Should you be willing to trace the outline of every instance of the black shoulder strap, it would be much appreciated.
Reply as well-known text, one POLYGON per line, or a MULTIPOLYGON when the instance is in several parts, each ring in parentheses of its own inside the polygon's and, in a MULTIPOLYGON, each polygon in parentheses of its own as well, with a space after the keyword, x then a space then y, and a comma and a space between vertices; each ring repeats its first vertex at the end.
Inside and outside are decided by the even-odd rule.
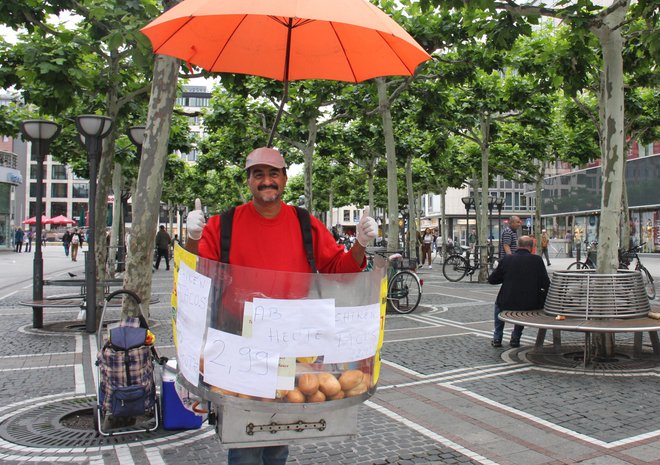
MULTIPOLYGON (((313 240, 310 215, 308 211, 299 207, 295 207, 300 225, 304 248, 308 262, 314 274, 318 272, 315 263, 313 248, 313 240)), ((229 255, 233 222, 233 218, 235 206, 221 213, 220 252, 220 262, 225 263, 229 263, 229 255)))
POLYGON ((231 241, 233 221, 233 216, 235 211, 235 207, 232 207, 221 214, 220 249, 220 262, 225 263, 229 263, 229 256, 231 241))
POLYGON ((296 206, 295 208, 299 220, 302 236, 304 249, 307 257, 308 262, 311 268, 313 273, 318 273, 315 263, 313 248, 313 240, 310 215, 309 212, 305 209, 296 206))

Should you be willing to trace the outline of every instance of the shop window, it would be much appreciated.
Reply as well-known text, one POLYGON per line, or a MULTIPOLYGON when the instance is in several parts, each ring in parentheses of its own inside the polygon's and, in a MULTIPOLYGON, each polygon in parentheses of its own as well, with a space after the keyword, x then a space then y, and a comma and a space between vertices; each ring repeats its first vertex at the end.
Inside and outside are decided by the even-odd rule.
POLYGON ((50 217, 55 217, 61 215, 66 216, 67 214, 67 203, 65 202, 51 202, 51 206, 50 217))
POLYGON ((75 198, 87 198, 89 197, 89 193, 88 184, 86 183, 73 183, 72 188, 72 197, 75 198))
POLYGON ((51 168, 51 179, 54 180, 65 180, 67 179, 67 175, 66 166, 62 165, 52 165, 51 168))
POLYGON ((51 197, 60 198, 66 198, 67 196, 67 184, 65 183, 51 183, 51 197))

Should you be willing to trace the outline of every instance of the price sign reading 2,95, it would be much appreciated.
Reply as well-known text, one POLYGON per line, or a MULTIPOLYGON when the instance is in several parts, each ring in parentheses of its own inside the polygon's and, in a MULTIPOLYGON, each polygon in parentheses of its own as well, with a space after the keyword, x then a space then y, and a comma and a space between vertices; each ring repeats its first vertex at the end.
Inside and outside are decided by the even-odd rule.
POLYGON ((259 397, 274 398, 276 389, 278 364, 280 355, 277 348, 268 348, 262 344, 256 345, 255 340, 209 328, 204 353, 204 381, 213 386, 240 393, 259 397))

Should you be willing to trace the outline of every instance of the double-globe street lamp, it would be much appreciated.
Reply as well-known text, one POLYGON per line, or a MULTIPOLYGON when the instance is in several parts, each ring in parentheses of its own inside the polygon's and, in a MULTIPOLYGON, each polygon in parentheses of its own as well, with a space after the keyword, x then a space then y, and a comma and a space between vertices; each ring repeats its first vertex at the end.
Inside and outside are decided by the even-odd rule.
POLYGON ((470 196, 462 197, 461 200, 465 206, 466 214, 466 231, 465 242, 467 247, 469 247, 469 214, 470 208, 475 208, 476 213, 476 208, 475 201, 474 197, 470 196))
MULTIPOLYGON (((43 300, 43 259, 42 250, 43 182, 43 164, 51 141, 59 134, 61 127, 52 121, 42 120, 27 120, 21 123, 21 131, 25 139, 31 142, 31 156, 36 162, 36 181, 35 192, 36 202, 35 206, 36 236, 35 251, 33 265, 33 301, 43 300)), ((43 307, 33 307, 33 328, 43 328, 43 307)))
POLYGON ((496 207, 498 211, 498 223, 501 237, 501 225, 499 225, 501 212, 502 208, 504 204, 504 198, 496 196, 490 195, 488 197, 489 223, 489 236, 488 241, 490 249, 490 253, 493 254, 494 250, 494 246, 493 242, 494 238, 492 228, 492 218, 493 208, 496 207))
POLYGON ((95 208, 98 164, 102 153, 102 141, 111 131, 113 120, 107 116, 93 115, 80 115, 75 118, 77 129, 81 137, 81 141, 88 153, 89 169, 89 201, 88 246, 85 266, 86 290, 86 331, 92 333, 96 331, 96 268, 95 245, 95 208))

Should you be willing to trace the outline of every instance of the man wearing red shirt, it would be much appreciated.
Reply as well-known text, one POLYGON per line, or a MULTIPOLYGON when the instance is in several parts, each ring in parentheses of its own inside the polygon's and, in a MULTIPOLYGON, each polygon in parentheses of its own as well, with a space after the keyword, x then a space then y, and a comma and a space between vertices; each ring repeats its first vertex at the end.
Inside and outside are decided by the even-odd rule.
MULTIPOLYGON (((287 181, 286 164, 281 154, 273 148, 258 148, 249 154, 246 161, 247 183, 253 197, 252 201, 236 208, 233 219, 229 263, 246 267, 289 272, 312 272, 304 249, 300 225, 295 208, 285 204, 281 200, 287 181)), ((345 252, 343 246, 337 244, 328 229, 316 218, 311 217, 314 259, 320 273, 360 272, 366 264, 364 247, 377 236, 377 225, 366 209, 357 227, 357 240, 349 251, 345 252)), ((220 261, 220 215, 212 216, 206 225, 200 202, 197 198, 195 209, 189 213, 187 220, 188 239, 185 248, 203 258, 220 261)), ((229 465, 285 465, 288 455, 288 446, 273 446, 229 450, 228 459, 229 465)))

